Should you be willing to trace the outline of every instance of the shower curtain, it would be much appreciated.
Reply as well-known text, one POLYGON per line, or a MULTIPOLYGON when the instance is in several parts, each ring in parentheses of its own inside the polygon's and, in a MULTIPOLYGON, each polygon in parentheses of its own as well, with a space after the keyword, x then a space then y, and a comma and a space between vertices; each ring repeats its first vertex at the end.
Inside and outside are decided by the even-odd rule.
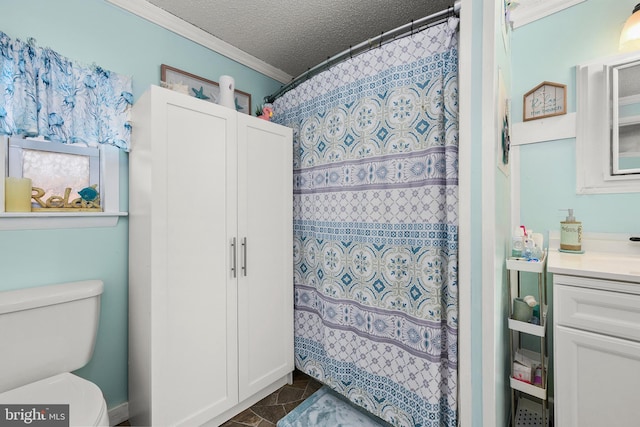
POLYGON ((295 366, 395 426, 457 426, 457 342, 458 320, 457 258, 458 238, 458 170, 457 17, 446 22, 377 47, 328 69, 283 95, 274 102, 275 121, 294 128, 294 242, 295 366))

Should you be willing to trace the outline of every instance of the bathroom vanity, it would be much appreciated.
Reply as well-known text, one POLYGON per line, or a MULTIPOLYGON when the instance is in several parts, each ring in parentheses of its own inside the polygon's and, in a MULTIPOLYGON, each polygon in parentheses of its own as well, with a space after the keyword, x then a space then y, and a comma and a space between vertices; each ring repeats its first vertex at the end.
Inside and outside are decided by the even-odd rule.
POLYGON ((583 427, 608 425, 623 426, 638 425, 640 418, 640 405, 637 397, 640 384, 640 244, 629 241, 627 236, 610 239, 601 237, 583 243, 585 254, 560 253, 557 248, 549 249, 548 272, 553 274, 553 315, 555 382, 555 425, 561 427, 583 427))

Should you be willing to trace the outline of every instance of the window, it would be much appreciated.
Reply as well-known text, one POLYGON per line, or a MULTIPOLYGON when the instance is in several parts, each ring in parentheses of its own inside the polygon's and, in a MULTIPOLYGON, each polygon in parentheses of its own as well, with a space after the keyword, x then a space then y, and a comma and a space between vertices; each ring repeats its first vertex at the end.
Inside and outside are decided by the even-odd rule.
POLYGON ((102 144, 97 147, 90 147, 33 139, 5 138, 0 141, 0 169, 5 177, 28 177, 32 180, 33 194, 31 212, 17 213, 5 212, 4 185, 0 186, 0 229, 89 227, 116 225, 118 216, 127 215, 119 211, 119 162, 120 150, 114 146, 102 144), (78 192, 84 189, 88 189, 82 198, 78 192), (95 197, 86 197, 87 193, 95 197), (47 221, 41 222, 44 217, 47 221))
POLYGON ((32 186, 37 189, 32 204, 32 210, 53 209, 78 209, 71 206, 73 201, 81 197, 78 192, 85 188, 93 186, 101 190, 100 179, 100 157, 98 148, 76 146, 50 142, 15 138, 10 138, 8 146, 8 176, 20 178, 27 177, 32 180, 32 186))

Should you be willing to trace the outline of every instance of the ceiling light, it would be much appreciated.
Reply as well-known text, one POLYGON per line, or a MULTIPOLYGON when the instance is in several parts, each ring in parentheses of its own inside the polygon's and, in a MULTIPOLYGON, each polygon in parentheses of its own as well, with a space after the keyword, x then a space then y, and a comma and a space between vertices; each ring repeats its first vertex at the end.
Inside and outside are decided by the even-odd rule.
POLYGON ((640 3, 635 6, 635 7, 631 16, 627 20, 622 30, 620 38, 619 49, 622 51, 628 51, 640 49, 640 3))

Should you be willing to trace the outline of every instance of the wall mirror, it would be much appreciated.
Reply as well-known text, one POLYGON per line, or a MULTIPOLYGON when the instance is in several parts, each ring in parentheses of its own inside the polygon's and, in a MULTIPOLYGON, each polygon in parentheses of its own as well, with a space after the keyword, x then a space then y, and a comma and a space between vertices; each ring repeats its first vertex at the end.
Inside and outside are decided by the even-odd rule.
POLYGON ((577 193, 601 193, 640 192, 640 51, 608 57, 576 66, 577 98, 576 108, 577 118, 576 146, 577 162, 577 193))
POLYGON ((607 88, 611 95, 610 121, 611 125, 611 171, 613 175, 640 173, 640 60, 607 66, 608 80, 607 88))

